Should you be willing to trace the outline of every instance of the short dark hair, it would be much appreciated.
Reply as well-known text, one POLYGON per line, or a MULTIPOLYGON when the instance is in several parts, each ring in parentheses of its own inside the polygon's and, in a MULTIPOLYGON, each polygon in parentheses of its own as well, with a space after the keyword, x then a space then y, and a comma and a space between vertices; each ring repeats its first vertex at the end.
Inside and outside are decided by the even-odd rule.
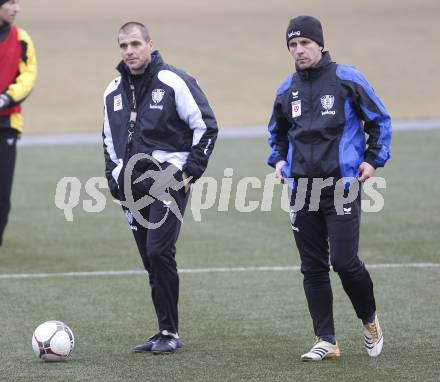
POLYGON ((146 26, 143 24, 139 22, 130 21, 121 26, 118 33, 118 40, 121 33, 129 33, 134 29, 138 29, 141 33, 142 36, 145 41, 148 42, 151 40, 149 32, 146 26))

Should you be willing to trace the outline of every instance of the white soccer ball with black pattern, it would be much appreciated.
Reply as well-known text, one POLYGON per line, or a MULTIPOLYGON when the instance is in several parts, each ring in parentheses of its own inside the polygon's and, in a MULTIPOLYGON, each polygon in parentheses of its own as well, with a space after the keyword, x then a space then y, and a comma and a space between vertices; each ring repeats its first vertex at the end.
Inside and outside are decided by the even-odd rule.
POLYGON ((34 352, 38 358, 44 361, 62 361, 67 359, 72 354, 74 347, 74 336, 72 330, 67 325, 60 321, 46 321, 37 327, 34 332, 32 338, 32 345, 34 352))

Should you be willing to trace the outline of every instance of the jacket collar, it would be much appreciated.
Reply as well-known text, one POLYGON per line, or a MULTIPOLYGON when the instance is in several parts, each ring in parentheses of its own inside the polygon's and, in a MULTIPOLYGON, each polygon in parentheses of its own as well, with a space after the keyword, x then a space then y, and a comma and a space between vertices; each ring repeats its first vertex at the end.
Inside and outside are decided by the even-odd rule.
MULTIPOLYGON (((149 63, 144 73, 140 76, 145 77, 143 76, 151 78, 160 70, 160 68, 164 63, 164 62, 161 55, 160 55, 159 51, 155 50, 157 51, 152 52, 151 56, 152 58, 151 62, 149 63)), ((122 61, 117 65, 116 69, 123 77, 127 77, 131 75, 130 71, 127 65, 122 61)))
POLYGON ((324 72, 333 62, 331 59, 330 53, 327 51, 322 53, 324 54, 323 55, 321 59, 316 66, 303 70, 296 68, 296 70, 301 79, 307 80, 310 79, 315 78, 320 76, 322 72, 324 72))

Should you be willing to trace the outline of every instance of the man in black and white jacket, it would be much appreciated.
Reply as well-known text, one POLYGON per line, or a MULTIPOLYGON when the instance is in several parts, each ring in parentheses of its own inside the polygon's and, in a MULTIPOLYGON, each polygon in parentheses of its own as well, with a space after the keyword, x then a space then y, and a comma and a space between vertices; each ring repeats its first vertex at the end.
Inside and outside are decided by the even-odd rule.
POLYGON ((172 353, 182 345, 178 332, 178 305, 179 283, 175 258, 175 246, 181 225, 182 216, 189 196, 190 184, 201 177, 206 168, 216 140, 218 131, 215 116, 196 80, 184 72, 165 63, 158 51, 153 51, 153 42, 146 27, 142 23, 128 22, 119 29, 118 40, 122 61, 117 68, 121 75, 109 84, 104 95, 104 117, 103 134, 104 152, 106 167, 105 171, 111 193, 116 198, 121 201, 144 265, 149 275, 152 297, 158 320, 159 332, 140 345, 133 348, 134 352, 172 353), (148 201, 138 208, 136 202, 142 199, 148 201))

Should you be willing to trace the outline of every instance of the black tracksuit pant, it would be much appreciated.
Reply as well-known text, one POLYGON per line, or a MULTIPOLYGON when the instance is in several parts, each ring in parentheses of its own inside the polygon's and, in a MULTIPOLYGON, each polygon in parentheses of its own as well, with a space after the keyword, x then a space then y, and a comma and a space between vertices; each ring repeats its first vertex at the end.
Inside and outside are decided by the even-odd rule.
MULTIPOLYGON (((178 317, 179 279, 175 258, 176 250, 176 245, 182 222, 170 209, 168 204, 171 199, 164 201, 155 199, 153 203, 141 210, 142 217, 150 223, 157 224, 158 228, 148 228, 147 224, 141 224, 124 208, 138 248, 144 267, 148 273, 152 299, 158 320, 159 330, 167 330, 177 334, 179 324, 178 317)), ((170 195, 176 202, 182 217, 189 197, 183 187, 177 191, 169 189, 170 195)), ((139 195, 143 186, 147 191, 152 184, 147 181, 137 187, 134 193, 139 195)), ((178 182, 182 180, 181 171, 176 169, 175 177, 178 182)), ((145 194, 149 192, 144 190, 145 194)))
MULTIPOLYGON (((360 192, 355 201, 344 205, 344 214, 340 215, 336 213, 334 198, 334 186, 327 187, 322 190, 317 211, 309 211, 311 187, 309 180, 304 207, 295 214, 291 212, 291 222, 296 244, 300 254, 301 262, 301 271, 304 276, 303 284, 310 314, 312 318, 315 335, 320 336, 335 335, 332 304, 333 300, 329 274, 329 259, 334 270, 338 273, 345 291, 350 299, 358 317, 364 321, 370 318, 376 310, 372 280, 362 261, 358 258, 358 249, 361 209, 360 192)), ((291 206, 294 205, 297 192, 292 192, 291 206)))
POLYGON ((18 137, 18 133, 12 129, 0 129, 0 246, 2 243, 4 230, 7 224, 9 211, 10 211, 10 201, 16 157, 16 145, 18 137))

